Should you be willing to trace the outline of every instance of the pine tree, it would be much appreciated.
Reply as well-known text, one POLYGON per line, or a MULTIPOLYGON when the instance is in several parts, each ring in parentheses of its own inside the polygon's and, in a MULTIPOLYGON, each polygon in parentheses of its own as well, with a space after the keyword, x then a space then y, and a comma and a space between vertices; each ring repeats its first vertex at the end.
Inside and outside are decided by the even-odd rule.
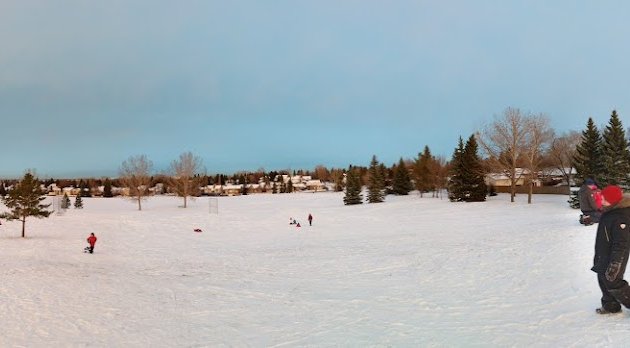
POLYGON ((279 193, 276 191, 278 190, 276 182, 274 180, 272 187, 272 194, 275 194, 279 193))
POLYGON ((91 191, 88 185, 88 183, 81 180, 80 185, 80 195, 83 197, 91 197, 91 191))
POLYGON ((382 167, 379 163, 375 155, 374 155, 371 161, 370 166, 368 172, 368 203, 379 203, 384 201, 384 179, 382 169, 382 167))
POLYGON ((382 163, 381 164, 380 162, 379 167, 380 174, 383 179, 383 187, 384 193, 383 191, 384 196, 387 195, 388 188, 391 183, 391 181, 389 177, 389 172, 387 167, 382 163))
POLYGON ((578 191, 576 190, 571 190, 570 193, 570 197, 568 201, 567 201, 570 205, 571 208, 575 209, 579 209, 579 200, 578 191))
POLYGON ((468 202, 480 202, 486 200, 487 188, 485 181, 485 172, 478 154, 478 145, 474 135, 471 135, 464 148, 463 156, 464 168, 464 178, 463 182, 466 194, 464 200, 468 202))
POLYGON ((346 190, 345 195, 343 200, 345 205, 349 205, 362 204, 362 195, 361 193, 362 187, 359 174, 357 170, 351 166, 350 166, 346 174, 346 190))
POLYGON ((602 182, 602 178, 604 170, 602 155, 602 139, 599 131, 595 125, 592 118, 588 118, 587 127, 582 133, 581 141, 576 148, 576 153, 573 159, 573 166, 576 170, 575 178, 577 179, 579 184, 587 178, 591 178, 598 182, 602 182))
POLYGON ((287 193, 293 193, 293 185, 292 180, 290 177, 287 183, 286 189, 287 193))
POLYGON ((81 196, 81 194, 77 194, 75 199, 74 208, 77 209, 81 209, 83 208, 83 204, 81 196))
POLYGON ((103 195, 103 197, 109 198, 113 197, 112 188, 112 184, 110 179, 108 178, 106 178, 104 182, 103 195))
POLYGON ((399 162, 394 171, 394 176, 392 186, 392 191, 397 195, 407 195, 413 190, 413 186, 410 177, 409 172, 402 158, 400 158, 399 162))
POLYGON ((0 182, 0 197, 4 197, 7 194, 5 186, 4 187, 4 182, 0 182))
POLYGON ((451 162, 450 173, 450 178, 448 184, 448 196, 450 201, 455 202, 459 202, 465 200, 464 185, 465 168, 464 155, 464 145, 463 140, 460 136, 458 146, 454 151, 451 162))
POLYGON ((609 123, 603 132, 602 137, 602 156, 603 168, 602 183, 619 185, 627 189, 630 187, 628 180, 628 174, 630 171, 630 159, 629 144, 627 139, 621 122, 615 110, 613 110, 609 123))
POLYGON ((435 189, 435 185, 433 181, 434 175, 431 171, 431 162, 433 161, 433 157, 428 146, 425 146, 423 153, 419 154, 414 167, 415 183, 415 188, 419 191, 421 198, 424 192, 427 192, 435 189))
POLYGON ((71 203, 69 198, 67 194, 68 193, 64 193, 63 198, 62 196, 61 207, 62 209, 66 209, 70 208, 71 203))
POLYGON ((10 211, 0 214, 0 217, 9 220, 22 220, 22 238, 25 238, 25 226, 27 217, 32 216, 38 218, 44 218, 49 216, 52 212, 45 209, 51 205, 40 203, 46 198, 37 179, 30 173, 26 173, 21 181, 9 192, 7 196, 2 197, 2 201, 10 211))

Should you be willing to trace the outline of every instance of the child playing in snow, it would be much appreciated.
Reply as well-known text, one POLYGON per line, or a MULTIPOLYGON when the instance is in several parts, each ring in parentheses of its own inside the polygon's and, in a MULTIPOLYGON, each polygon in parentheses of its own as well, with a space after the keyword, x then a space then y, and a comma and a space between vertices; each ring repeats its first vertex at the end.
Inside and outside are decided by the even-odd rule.
POLYGON ((93 253, 95 244, 97 240, 97 239, 94 234, 95 233, 91 233, 89 237, 87 239, 88 244, 89 242, 89 247, 86 248, 86 249, 89 253, 93 253))

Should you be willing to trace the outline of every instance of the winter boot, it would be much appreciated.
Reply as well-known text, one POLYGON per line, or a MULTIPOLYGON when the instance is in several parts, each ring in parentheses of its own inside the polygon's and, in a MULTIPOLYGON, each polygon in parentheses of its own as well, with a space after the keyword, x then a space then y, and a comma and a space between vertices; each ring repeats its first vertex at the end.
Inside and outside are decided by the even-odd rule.
POLYGON ((594 223, 589 215, 581 215, 580 218, 580 223, 586 226, 592 225, 594 223))
POLYGON ((596 309, 596 313, 599 314, 605 315, 606 314, 614 314, 619 313, 622 311, 620 305, 619 308, 616 310, 612 310, 607 309, 603 306, 601 307, 596 309))
POLYGON ((625 286, 619 289, 609 289, 609 292, 613 297, 627 308, 630 308, 630 286, 625 286))

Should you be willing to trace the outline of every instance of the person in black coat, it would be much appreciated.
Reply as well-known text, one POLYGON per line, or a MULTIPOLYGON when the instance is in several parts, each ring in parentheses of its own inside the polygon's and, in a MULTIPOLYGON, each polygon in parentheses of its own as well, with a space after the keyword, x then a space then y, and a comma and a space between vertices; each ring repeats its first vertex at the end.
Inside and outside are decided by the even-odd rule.
POLYGON ((630 197, 624 197, 620 186, 611 185, 602 190, 604 212, 600 219, 597 231, 595 246, 594 266, 590 269, 597 273, 598 281, 602 294, 601 302, 602 306, 595 311, 600 314, 616 313, 621 311, 621 304, 630 309, 630 285, 623 279, 629 255, 630 231, 630 197))
POLYGON ((597 187, 593 179, 587 178, 583 184, 580 188, 578 192, 579 204, 580 209, 582 212, 582 217, 586 219, 585 222, 580 221, 588 226, 599 221, 601 214, 600 210, 595 199, 594 192, 597 188, 597 187))

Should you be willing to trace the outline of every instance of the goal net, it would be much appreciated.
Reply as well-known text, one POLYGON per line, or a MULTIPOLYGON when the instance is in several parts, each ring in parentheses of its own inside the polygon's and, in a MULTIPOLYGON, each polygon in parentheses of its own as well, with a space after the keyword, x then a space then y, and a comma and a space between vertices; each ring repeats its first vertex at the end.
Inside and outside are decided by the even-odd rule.
POLYGON ((209 213, 212 215, 218 215, 218 198, 214 197, 210 197, 209 200, 209 213))
POLYGON ((53 199, 53 210, 56 214, 57 215, 63 215, 65 211, 66 210, 62 208, 62 202, 63 196, 54 196, 53 199))

